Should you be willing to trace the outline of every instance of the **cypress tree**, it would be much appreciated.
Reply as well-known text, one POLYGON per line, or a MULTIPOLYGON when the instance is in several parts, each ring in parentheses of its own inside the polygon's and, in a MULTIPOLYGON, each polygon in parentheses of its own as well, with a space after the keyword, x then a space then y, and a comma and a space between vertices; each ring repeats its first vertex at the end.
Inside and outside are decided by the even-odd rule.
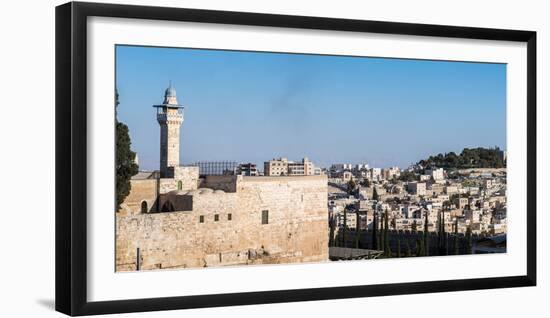
POLYGON ((391 258, 392 256, 392 252, 391 247, 389 243, 389 241, 386 242, 385 254, 387 258, 391 258))
POLYGON ((342 239, 343 243, 342 245, 343 247, 347 247, 346 237, 347 225, 347 205, 344 209, 344 220, 343 224, 342 239))
POLYGON ((390 246, 388 228, 388 221, 389 217, 387 209, 386 209, 384 213, 384 237, 383 239, 384 243, 384 247, 385 253, 388 255, 385 256, 387 256, 392 253, 388 250, 390 250, 390 246))
POLYGON ((454 241, 454 251, 455 255, 459 255, 460 253, 459 243, 458 228, 458 218, 456 218, 455 223, 454 241))
POLYGON ((347 185, 347 191, 349 195, 351 195, 355 193, 356 184, 354 180, 353 182, 353 179, 349 181, 347 185))
POLYGON ((402 257, 401 252, 401 245, 399 237, 397 240, 397 257, 400 258, 402 257))
POLYGON ((356 215, 356 235, 355 240, 356 238, 355 244, 355 248, 359 248, 360 242, 360 230, 359 213, 357 210, 356 215))
POLYGON ((424 240, 418 239, 417 238, 416 247, 416 256, 425 256, 424 249, 424 240))
POLYGON ((428 214, 427 212, 425 213, 424 230, 423 236, 424 238, 423 246, 424 250, 424 255, 422 256, 428 256, 429 254, 429 246, 428 227, 428 214))
POLYGON ((412 254, 409 242, 408 240, 404 241, 406 242, 406 257, 411 257, 412 255, 412 254))
MULTIPOLYGON (((380 250, 380 249, 383 245, 381 246, 378 233, 378 215, 376 206, 376 202, 374 205, 374 218, 373 223, 374 221, 374 225, 373 230, 374 228, 373 236, 374 240, 373 241, 373 247, 374 245, 376 250, 380 250)), ((373 193, 372 200, 378 202, 379 198, 378 194, 377 193, 376 187, 373 188, 373 193)))
POLYGON ((378 250, 377 230, 377 213, 375 209, 373 212, 373 223, 372 242, 372 249, 374 250, 378 250))
MULTIPOLYGON (((116 129, 115 134, 116 141, 115 156, 116 184, 116 203, 115 207, 116 211, 120 210, 120 205, 130 193, 131 187, 130 179, 134 175, 138 173, 138 166, 135 162, 135 152, 131 151, 131 141, 128 127, 123 123, 118 121, 117 115, 115 118, 116 129)), ((119 95, 117 90, 115 90, 115 115, 118 114, 116 110, 119 104, 119 95)))
POLYGON ((334 229, 335 227, 334 216, 331 216, 329 222, 329 247, 332 246, 334 246, 334 229))
POLYGON ((448 255, 448 236, 446 232, 445 225, 445 216, 443 211, 442 213, 442 224, 441 226, 442 236, 445 254, 443 255, 448 255))
POLYGON ((441 236, 441 211, 438 211, 437 214, 437 255, 441 255, 443 244, 443 239, 441 236))
POLYGON ((447 245, 446 235, 445 231, 444 214, 441 210, 438 214, 438 245, 439 243, 438 250, 438 255, 446 255, 447 245))
POLYGON ((472 237, 471 226, 468 226, 467 230, 466 231, 466 254, 472 254, 472 237))
POLYGON ((382 216, 382 220, 380 220, 380 230, 378 234, 380 245, 380 249, 382 249, 382 250, 386 247, 386 243, 384 243, 384 222, 386 217, 383 213, 382 216))
POLYGON ((424 256, 429 256, 430 254, 430 248, 431 244, 430 239, 431 241, 431 236, 428 232, 426 243, 425 241, 424 250, 424 256))
POLYGON ((446 234, 445 241, 445 255, 449 255, 449 234, 446 234))

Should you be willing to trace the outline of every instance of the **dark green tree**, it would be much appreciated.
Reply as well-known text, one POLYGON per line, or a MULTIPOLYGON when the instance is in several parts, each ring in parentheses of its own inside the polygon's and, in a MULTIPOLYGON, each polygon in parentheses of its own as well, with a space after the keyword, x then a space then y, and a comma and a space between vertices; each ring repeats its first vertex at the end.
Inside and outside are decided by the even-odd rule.
POLYGON ((333 214, 329 220, 329 230, 330 228, 329 235, 329 246, 335 246, 334 236, 335 234, 335 230, 336 224, 334 215, 333 214))
POLYGON ((429 243, 428 220, 428 211, 425 212, 424 229, 423 238, 424 256, 429 256, 429 243))
POLYGON ((400 239, 397 239, 397 257, 400 258, 402 257, 401 252, 401 246, 400 239))
POLYGON ((441 212, 438 212, 437 215, 437 255, 442 255, 443 239, 441 236, 441 212))
POLYGON ((379 249, 383 250, 385 256, 386 249, 386 245, 384 239, 385 239, 384 226, 383 219, 384 221, 384 216, 382 215, 381 231, 379 234, 379 249))
POLYGON ((378 222, 377 217, 377 213, 376 208, 373 212, 373 223, 372 228, 373 226, 372 236, 372 240, 373 244, 372 248, 375 250, 379 250, 377 232, 378 222))
MULTIPOLYGON (((116 181, 116 205, 115 207, 116 211, 120 211, 120 205, 130 193, 131 187, 130 178, 138 172, 138 166, 135 162, 135 153, 131 149, 131 141, 128 127, 123 123, 118 121, 117 115, 115 116, 116 124, 115 122, 116 127, 115 136, 116 140, 115 159, 116 181)), ((117 90, 115 90, 115 114, 117 114, 117 108, 119 104, 119 95, 117 90)))
POLYGON ((466 254, 472 254, 472 235, 471 226, 468 226, 467 230, 466 231, 465 237, 466 241, 466 254))
POLYGON ((356 185, 356 184, 354 180, 350 180, 349 182, 348 180, 347 187, 347 193, 351 195, 355 193, 356 185))
POLYGON ((361 186, 366 187, 370 187, 371 183, 368 179, 365 178, 364 177, 360 183, 361 186))
POLYGON ((445 229, 444 217, 444 213, 445 212, 441 211, 438 214, 438 245, 439 243, 438 250, 438 255, 446 255, 447 243, 445 229))
POLYGON ((360 248, 360 216, 358 210, 356 213, 356 220, 355 243, 355 248, 360 248))
POLYGON ((458 218, 455 219, 454 232, 454 253, 455 255, 459 255, 460 253, 459 243, 458 228, 458 218))
POLYGON ((445 254, 443 255, 449 255, 449 235, 447 232, 445 235, 445 254))
POLYGON ((411 257, 412 255, 412 254, 409 242, 408 240, 405 241, 406 247, 405 245, 406 249, 406 257, 411 257))
POLYGON ((415 173, 410 171, 403 171, 400 175, 398 179, 398 180, 402 181, 407 182, 417 181, 418 179, 415 173))
POLYGON ((418 232, 417 231, 417 224, 416 220, 414 220, 411 226, 411 231, 414 233, 418 232))
POLYGON ((416 247, 416 256, 425 256, 424 244, 424 240, 418 239, 417 238, 416 247))
POLYGON ((385 209, 384 214, 384 236, 383 240, 384 244, 384 251, 386 256, 389 257, 391 256, 390 244, 389 239, 389 221, 388 223, 389 216, 388 211, 389 210, 385 209))
POLYGON ((431 236, 428 232, 427 238, 425 242, 424 251, 424 256, 430 256, 430 248, 431 244, 430 239, 431 241, 431 236))
POLYGON ((343 230, 342 228, 342 245, 343 247, 347 247, 346 235, 347 229, 347 209, 348 211, 347 205, 344 209, 343 230))
POLYGON ((418 164, 423 167, 438 167, 445 168, 449 170, 457 169, 478 168, 500 168, 505 167, 505 163, 503 160, 503 152, 498 147, 492 148, 485 148, 479 147, 477 148, 464 148, 462 152, 458 155, 453 152, 431 156, 427 159, 420 160, 418 164))

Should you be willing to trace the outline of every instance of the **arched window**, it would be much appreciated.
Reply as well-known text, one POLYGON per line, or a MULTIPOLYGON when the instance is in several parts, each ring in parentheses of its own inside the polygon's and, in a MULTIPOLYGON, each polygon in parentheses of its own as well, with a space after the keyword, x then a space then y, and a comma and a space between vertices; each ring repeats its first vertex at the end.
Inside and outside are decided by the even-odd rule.
POLYGON ((180 181, 182 180, 178 181, 177 185, 177 189, 179 190, 182 190, 182 181, 180 181))
POLYGON ((143 201, 141 204, 141 213, 147 213, 148 211, 148 206, 146 201, 143 201))

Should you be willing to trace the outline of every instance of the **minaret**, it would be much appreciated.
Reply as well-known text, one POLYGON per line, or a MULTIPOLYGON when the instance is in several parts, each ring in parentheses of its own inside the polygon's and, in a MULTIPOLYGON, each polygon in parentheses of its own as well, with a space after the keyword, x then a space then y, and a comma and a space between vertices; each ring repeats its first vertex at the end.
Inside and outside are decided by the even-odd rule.
POLYGON ((183 106, 178 104, 174 86, 170 83, 169 87, 166 89, 163 104, 159 105, 154 105, 153 107, 157 108, 157 120, 160 126, 160 171, 161 177, 173 177, 173 169, 168 169, 171 167, 175 167, 179 166, 180 127, 183 122, 183 106))

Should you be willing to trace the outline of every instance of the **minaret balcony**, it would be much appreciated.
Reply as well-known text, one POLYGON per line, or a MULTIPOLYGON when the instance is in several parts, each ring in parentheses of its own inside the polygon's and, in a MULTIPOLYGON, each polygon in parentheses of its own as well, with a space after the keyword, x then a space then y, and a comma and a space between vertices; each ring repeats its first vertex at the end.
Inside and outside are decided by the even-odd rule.
POLYGON ((157 113, 157 121, 162 122, 182 122, 183 120, 183 114, 179 113, 167 113, 163 112, 161 113, 157 113))

